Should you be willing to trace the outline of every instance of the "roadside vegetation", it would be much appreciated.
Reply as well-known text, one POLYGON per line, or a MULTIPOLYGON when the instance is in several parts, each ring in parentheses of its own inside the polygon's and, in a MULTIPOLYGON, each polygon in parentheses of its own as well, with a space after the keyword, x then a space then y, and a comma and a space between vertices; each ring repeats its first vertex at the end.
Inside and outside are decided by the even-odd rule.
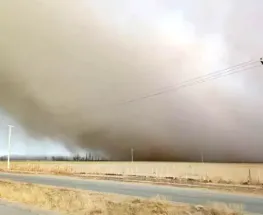
POLYGON ((50 186, 46 186, 2 180, 0 182, 0 198, 10 201, 17 202, 41 209, 56 211, 63 214, 80 215, 161 215, 242 215, 243 213, 242 207, 234 205, 216 204, 211 204, 204 206, 198 205, 194 206, 183 204, 178 204, 167 201, 164 197, 159 196, 149 199, 136 198, 119 195, 108 194, 69 189, 59 188, 50 186))
MULTIPOLYGON (((195 166, 202 165, 201 170, 211 169, 208 174, 202 175, 202 173, 198 174, 192 174, 198 171, 191 167, 190 174, 185 174, 190 164, 184 163, 166 163, 120 162, 94 162, 46 161, 11 161, 11 170, 7 170, 6 162, 0 162, 0 171, 5 172, 35 174, 41 174, 64 175, 83 178, 84 179, 96 179, 121 181, 168 185, 174 186, 191 187, 199 187, 224 191, 234 193, 232 192, 251 193, 261 195, 263 194, 263 185, 262 178, 260 173, 263 169, 262 165, 258 164, 228 164, 202 164, 197 164, 193 163, 190 165, 195 166), (152 168, 151 166, 155 167, 162 164, 164 167, 163 169, 170 174, 156 174, 158 168, 152 168), (220 177, 211 177, 211 174, 220 175, 220 177), (216 167, 221 168, 221 171, 215 172, 216 167), (229 174, 233 177, 233 180, 227 179, 229 174), (225 167, 227 171, 223 172, 225 167), (234 174, 236 171, 240 174, 234 174), (231 175, 231 169, 233 174, 231 175)), ((161 168, 159 168, 160 172, 163 173, 161 168)))

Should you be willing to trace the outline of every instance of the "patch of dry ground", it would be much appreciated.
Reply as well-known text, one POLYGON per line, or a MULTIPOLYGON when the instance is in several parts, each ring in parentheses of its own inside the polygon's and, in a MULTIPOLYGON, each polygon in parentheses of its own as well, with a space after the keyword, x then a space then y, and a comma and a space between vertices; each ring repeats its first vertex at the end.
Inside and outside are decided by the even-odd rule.
POLYGON ((206 206, 193 206, 182 204, 176 204, 165 200, 159 197, 151 199, 144 199, 128 197, 124 196, 76 190, 72 189, 66 189, 48 186, 44 186, 27 183, 22 183, 4 180, 6 181, 0 181, 0 198, 11 201, 19 202, 44 209, 57 211, 65 214, 78 215, 158 215, 233 215, 239 215, 243 214, 241 206, 228 206, 224 204, 213 204, 206 206))
MULTIPOLYGON (((46 162, 30 162, 11 162, 12 169, 14 170, 42 172, 73 174, 87 174, 110 175, 118 175, 129 176, 131 175, 160 178, 178 178, 187 179, 189 178, 201 181, 210 181, 214 183, 239 184, 246 184, 246 183, 262 185, 263 183, 263 164, 246 164, 238 163, 240 164, 208 163, 191 163, 169 162, 95 162, 46 162)), ((0 162, 0 169, 6 169, 6 162, 0 162)))
MULTIPOLYGON (((65 175, 86 178, 132 182, 139 182, 176 186, 199 187, 220 190, 230 192, 237 192, 261 195, 263 194, 263 186, 260 173, 263 165, 259 164, 218 164, 182 163, 138 162, 130 163, 132 162, 43 162, 11 162, 11 171, 21 173, 48 174, 65 175), (206 176, 202 177, 202 171, 210 170, 209 175, 206 171, 206 176), (159 171, 161 173, 163 169, 165 174, 155 174, 159 171), (212 166, 215 169, 221 171, 211 171, 212 166), (191 171, 188 170, 190 164, 191 171), (148 173, 152 171, 153 175, 148 173), (235 174, 239 171, 239 175, 235 174), (212 176, 218 176, 213 178, 212 176), (230 174, 232 169, 232 174, 230 174)), ((6 166, 6 162, 0 162, 0 171, 7 171, 6 166)))

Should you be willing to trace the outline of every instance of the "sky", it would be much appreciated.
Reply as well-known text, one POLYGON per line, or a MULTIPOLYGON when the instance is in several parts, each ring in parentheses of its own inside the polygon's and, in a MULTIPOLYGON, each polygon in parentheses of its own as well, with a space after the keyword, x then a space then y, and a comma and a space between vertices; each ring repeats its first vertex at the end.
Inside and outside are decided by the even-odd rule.
POLYGON ((70 156, 71 154, 63 145, 63 144, 58 141, 47 138, 40 139, 36 139, 32 138, 24 131, 22 127, 5 112, 1 111, 0 124, 0 156, 7 155, 8 151, 8 143, 9 129, 8 125, 15 126, 12 128, 11 139, 11 152, 13 155, 32 156, 30 155, 37 156, 53 156, 57 155, 70 156))
MULTIPOLYGON (((122 102, 156 92, 168 86, 174 86, 188 79, 247 61, 259 61, 263 54, 263 30, 260 26, 263 4, 260 0, 244 1, 230 0, 215 1, 201 0, 141 0, 116 0, 62 1, 26 0, 22 3, 13 0, 0 3, 0 25, 4 33, 0 35, 0 105, 5 126, 10 119, 15 126, 13 144, 14 153, 28 154, 55 153, 66 154, 80 148, 102 151, 116 159, 129 159, 130 149, 134 147, 138 159, 147 160, 199 160, 201 152, 208 160, 227 161, 236 160, 256 161, 261 160, 262 149, 261 144, 263 138, 261 130, 263 122, 261 94, 263 79, 261 67, 196 86, 126 105, 118 105, 122 102)), ((1 153, 5 153, 7 131, 3 130, 0 134, 1 153)))

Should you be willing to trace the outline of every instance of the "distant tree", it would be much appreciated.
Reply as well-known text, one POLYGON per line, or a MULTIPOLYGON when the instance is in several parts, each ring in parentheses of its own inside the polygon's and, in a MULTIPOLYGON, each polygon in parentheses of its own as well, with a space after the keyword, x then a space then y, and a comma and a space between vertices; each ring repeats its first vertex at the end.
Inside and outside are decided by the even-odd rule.
POLYGON ((73 159, 75 161, 80 161, 80 155, 78 154, 74 156, 73 159))
POLYGON ((68 161, 69 160, 68 157, 60 156, 52 156, 52 160, 55 161, 68 161))

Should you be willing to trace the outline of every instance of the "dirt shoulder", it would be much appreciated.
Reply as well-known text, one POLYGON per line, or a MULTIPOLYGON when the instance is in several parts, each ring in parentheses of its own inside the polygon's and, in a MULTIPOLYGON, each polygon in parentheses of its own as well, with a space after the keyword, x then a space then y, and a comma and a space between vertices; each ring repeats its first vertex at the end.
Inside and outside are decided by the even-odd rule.
POLYGON ((216 204, 216 203, 204 206, 199 205, 195 206, 169 202, 159 197, 158 198, 146 199, 110 194, 78 190, 76 189, 69 189, 50 186, 45 186, 28 183, 15 182, 7 180, 0 180, 0 199, 2 199, 14 202, 19 202, 33 207, 37 207, 43 209, 50 210, 65 214, 78 215, 86 214, 95 215, 101 214, 104 215, 151 215, 173 215, 177 214, 184 215, 213 215, 239 215, 244 214, 242 211, 242 206, 228 206, 224 204, 216 204))
POLYGON ((228 184, 220 183, 202 182, 190 178, 188 179, 166 178, 143 177, 137 176, 123 176, 101 175, 89 175, 85 174, 87 175, 74 175, 76 176, 85 179, 109 180, 125 182, 143 183, 159 185, 165 185, 178 187, 199 188, 222 191, 227 192, 233 193, 233 192, 246 194, 259 195, 263 195, 263 186, 261 185, 248 185, 228 184))
POLYGON ((225 192, 236 193, 240 193, 252 195, 263 195, 263 185, 259 184, 258 185, 252 184, 244 184, 218 183, 213 183, 209 181, 204 181, 206 180, 200 181, 195 179, 189 178, 185 179, 171 178, 172 177, 166 178, 161 178, 141 176, 129 175, 131 176, 117 175, 103 175, 95 174, 97 175, 91 174, 82 174, 72 173, 61 171, 44 172, 40 171, 21 171, 17 170, 7 171, 1 170, 4 172, 31 174, 55 175, 63 175, 80 178, 85 179, 108 180, 126 182, 139 183, 143 183, 159 185, 166 185, 180 187, 197 188, 201 188, 220 191, 225 192))

